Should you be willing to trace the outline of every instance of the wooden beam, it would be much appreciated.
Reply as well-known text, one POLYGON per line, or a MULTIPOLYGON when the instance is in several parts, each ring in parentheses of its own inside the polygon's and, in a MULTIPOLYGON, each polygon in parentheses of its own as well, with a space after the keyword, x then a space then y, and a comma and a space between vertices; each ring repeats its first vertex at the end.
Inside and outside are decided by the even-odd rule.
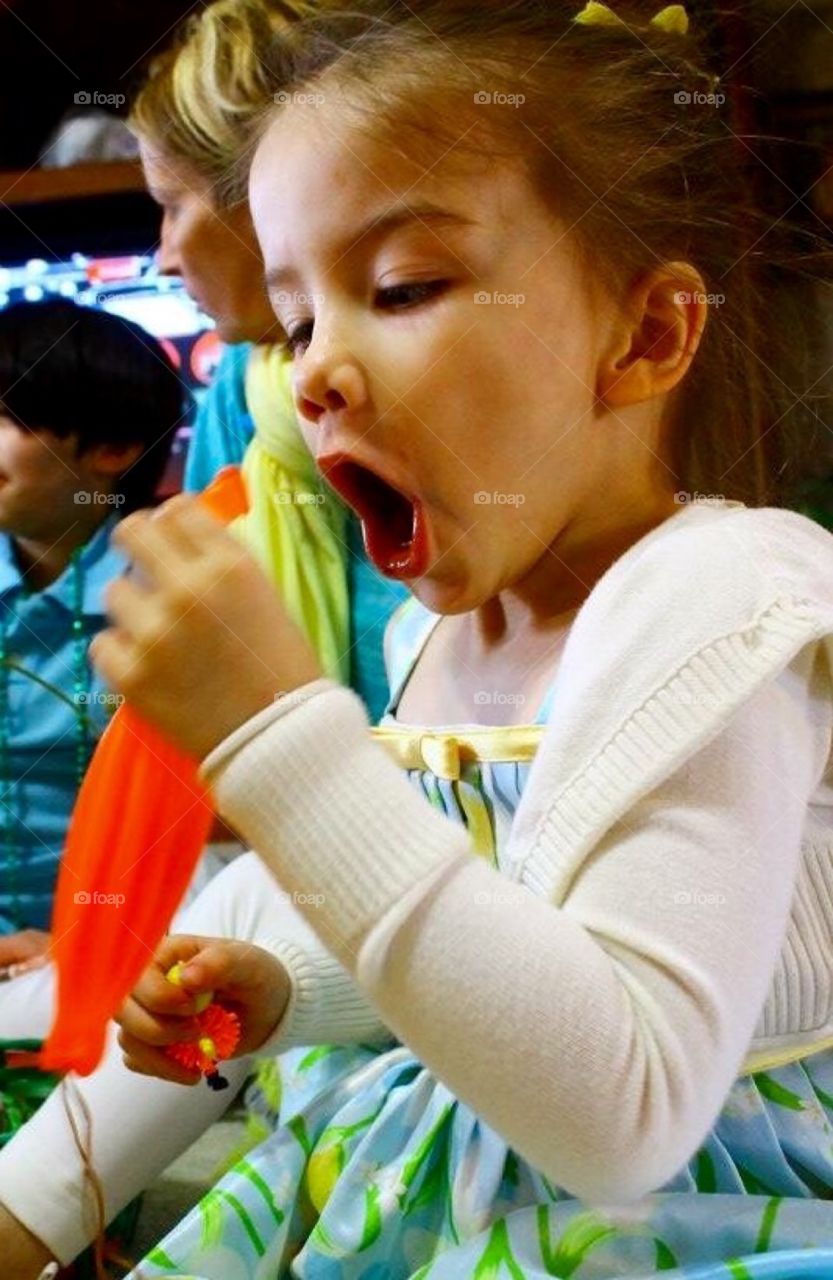
POLYGON ((63 168, 33 168, 27 171, 0 171, 0 204, 13 206, 103 195, 122 192, 145 191, 145 186, 141 166, 138 161, 120 161, 105 163, 89 163, 63 168))

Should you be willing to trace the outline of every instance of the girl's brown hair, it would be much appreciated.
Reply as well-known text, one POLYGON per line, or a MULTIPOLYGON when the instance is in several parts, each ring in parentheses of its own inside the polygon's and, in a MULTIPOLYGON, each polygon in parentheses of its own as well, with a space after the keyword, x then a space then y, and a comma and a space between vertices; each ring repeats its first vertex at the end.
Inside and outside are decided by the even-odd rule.
MULTIPOLYGON (((349 111, 383 145, 414 156, 425 143, 428 164, 448 148, 475 147, 522 159, 534 184, 574 237, 597 278, 619 288, 657 263, 689 262, 700 272, 711 300, 705 334, 690 371, 668 407, 668 458, 680 490, 737 498, 753 505, 789 502, 791 482, 825 434, 818 416, 806 315, 815 281, 833 276, 829 245, 765 214, 752 201, 745 175, 752 151, 733 131, 728 87, 718 82, 695 35, 666 32, 649 21, 657 5, 614 4, 622 25, 584 25, 574 20, 580 5, 552 0, 412 0, 407 4, 324 13, 266 51, 272 81, 285 95, 315 84, 322 94, 337 93, 342 116, 349 111), (783 285, 804 279, 804 294, 783 285)), ((263 117, 254 124, 255 137, 266 127, 263 117)))

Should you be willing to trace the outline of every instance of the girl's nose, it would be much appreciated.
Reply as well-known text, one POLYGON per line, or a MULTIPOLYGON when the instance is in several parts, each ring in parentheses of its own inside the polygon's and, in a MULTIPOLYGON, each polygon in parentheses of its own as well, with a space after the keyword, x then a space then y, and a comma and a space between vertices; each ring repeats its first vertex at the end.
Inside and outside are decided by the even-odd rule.
POLYGON ((368 398, 364 374, 355 360, 344 355, 334 359, 325 355, 315 356, 310 348, 297 365, 294 384, 297 411, 302 418, 316 425, 325 413, 355 412, 364 406, 368 398))

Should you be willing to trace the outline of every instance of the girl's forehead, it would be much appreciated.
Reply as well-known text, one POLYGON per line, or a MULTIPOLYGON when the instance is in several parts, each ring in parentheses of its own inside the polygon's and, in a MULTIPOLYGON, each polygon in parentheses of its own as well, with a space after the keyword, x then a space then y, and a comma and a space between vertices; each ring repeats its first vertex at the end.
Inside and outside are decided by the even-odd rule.
POLYGON ((311 107, 291 104, 283 108, 274 116, 255 151, 250 176, 250 191, 255 199, 261 188, 268 190, 270 199, 274 200, 277 188, 285 191, 288 201, 302 185, 304 199, 307 191, 322 187, 330 191, 330 202, 342 209, 347 202, 381 198, 385 192, 414 185, 420 178, 421 168, 408 158, 380 145, 366 129, 339 116, 330 105, 311 107))
POLYGON ((521 203, 531 204, 520 165, 494 161, 470 152, 448 152, 431 165, 415 159, 402 149, 385 146, 365 127, 339 120, 334 112, 303 110, 288 105, 272 120, 255 152, 250 175, 250 207, 267 261, 281 245, 313 238, 356 243, 379 226, 391 231, 412 222, 437 229, 455 223, 495 230, 517 225, 521 203))

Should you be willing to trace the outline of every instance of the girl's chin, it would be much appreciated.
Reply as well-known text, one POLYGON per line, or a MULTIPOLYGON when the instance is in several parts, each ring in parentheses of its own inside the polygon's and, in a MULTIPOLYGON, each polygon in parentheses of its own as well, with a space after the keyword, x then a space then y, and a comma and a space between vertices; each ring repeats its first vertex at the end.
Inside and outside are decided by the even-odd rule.
POLYGON ((466 538, 461 537, 456 525, 450 530, 432 528, 431 553, 426 573, 406 580, 407 587, 427 609, 435 613, 446 615, 454 615, 474 611, 495 595, 500 588, 499 578, 496 574, 485 571, 495 553, 495 548, 488 543, 472 547, 466 538))
POLYGON ((444 615, 454 615, 473 611, 489 597, 486 587, 479 588, 468 576, 464 577, 456 576, 443 580, 432 575, 416 579, 407 584, 413 595, 431 612, 444 615))

